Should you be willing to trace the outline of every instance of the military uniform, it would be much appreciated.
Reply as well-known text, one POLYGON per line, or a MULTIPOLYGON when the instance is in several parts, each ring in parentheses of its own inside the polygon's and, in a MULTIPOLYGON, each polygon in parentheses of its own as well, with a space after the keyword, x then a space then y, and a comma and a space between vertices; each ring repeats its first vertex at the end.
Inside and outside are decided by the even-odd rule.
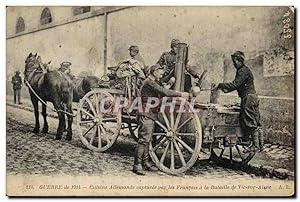
POLYGON ((138 54, 132 57, 131 58, 131 59, 139 61, 143 66, 143 71, 145 67, 145 63, 144 60, 140 54, 138 52, 138 54))
POLYGON ((259 99, 256 93, 254 83, 254 79, 253 75, 251 71, 248 67, 244 65, 244 57, 242 52, 239 51, 232 55, 233 57, 237 57, 241 60, 243 65, 237 68, 235 78, 232 82, 226 83, 219 83, 218 88, 227 93, 232 91, 237 90, 238 94, 241 99, 241 104, 240 119, 239 117, 241 127, 245 136, 251 135, 253 139, 255 137, 254 144, 258 140, 261 148, 263 145, 263 137, 260 120, 259 103, 259 99), (257 137, 252 136, 258 136, 257 137), (259 140, 256 139, 259 138, 259 140))
POLYGON ((21 101, 21 93, 22 83, 22 79, 20 75, 19 76, 20 72, 18 70, 15 75, 12 77, 12 81, 14 93, 14 101, 15 105, 16 103, 18 104, 22 104, 21 101))
POLYGON ((174 76, 175 71, 176 59, 176 53, 172 50, 168 52, 164 52, 160 57, 157 63, 158 64, 163 67, 163 66, 167 67, 165 69, 164 80, 170 79, 173 75, 174 76), (169 76, 168 77, 168 78, 165 77, 169 76), (171 76, 170 74, 171 72, 171 76))
POLYGON ((146 64, 145 66, 145 62, 144 60, 140 54, 139 51, 139 47, 137 46, 130 46, 128 50, 131 51, 132 51, 132 50, 137 52, 138 53, 134 56, 131 56, 131 59, 139 61, 143 66, 142 70, 143 69, 144 71, 146 64))
MULTIPOLYGON (((164 52, 160 57, 157 63, 158 64, 163 67, 165 67, 165 72, 164 77, 162 80, 162 82, 168 82, 173 76, 174 78, 175 73, 176 57, 176 53, 172 50, 168 52, 164 52)), ((192 70, 190 66, 188 65, 186 65, 184 91, 188 92, 191 90, 192 84, 191 76, 193 76, 195 78, 200 78, 200 76, 196 71, 192 70)), ((174 46, 178 45, 180 42, 179 40, 175 39, 173 39, 171 43, 171 47, 174 46)))
POLYGON ((69 76, 72 81, 75 77, 71 72, 71 62, 63 62, 58 70, 62 72, 63 72, 69 76))
MULTIPOLYGON (((144 164, 145 169, 149 169, 154 166, 152 165, 151 165, 149 157, 149 144, 151 140, 154 128, 154 122, 157 118, 157 113, 150 111, 149 113, 145 114, 146 113, 141 114, 141 127, 139 131, 138 140, 138 144, 135 151, 135 159, 133 171, 136 172, 141 170, 141 165, 144 164)), ((149 97, 161 97, 165 96, 174 97, 178 96, 178 97, 182 96, 182 93, 176 91, 163 88, 159 82, 152 79, 152 78, 149 77, 144 80, 141 90, 142 100, 146 100, 149 97)), ((161 68, 159 65, 155 65, 150 68, 161 68)))

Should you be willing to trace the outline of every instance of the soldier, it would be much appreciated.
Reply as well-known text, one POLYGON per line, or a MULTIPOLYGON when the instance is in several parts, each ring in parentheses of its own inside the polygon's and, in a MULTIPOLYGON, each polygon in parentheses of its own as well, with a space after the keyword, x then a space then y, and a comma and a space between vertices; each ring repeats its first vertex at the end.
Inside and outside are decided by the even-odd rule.
MULTIPOLYGON (((139 175, 145 175, 144 169, 152 171, 156 171, 158 169, 150 162, 149 153, 149 143, 151 140, 154 128, 154 122, 153 120, 157 119, 157 113, 151 111, 148 113, 141 114, 142 116, 141 120, 142 124, 141 128, 139 132, 138 140, 138 144, 135 150, 135 159, 133 168, 133 172, 139 175)), ((149 75, 144 81, 141 91, 142 98, 155 97, 165 96, 174 97, 184 97, 189 98, 189 93, 184 92, 180 92, 172 90, 166 89, 162 87, 160 81, 163 76, 164 72, 164 68, 157 64, 150 67, 149 71, 149 75)))
POLYGON ((71 80, 75 78, 75 77, 71 72, 71 67, 72 63, 70 62, 62 62, 60 68, 58 70, 65 73, 66 74, 71 78, 71 80))
POLYGON ((138 46, 130 46, 128 50, 129 50, 129 52, 130 58, 120 62, 117 66, 118 66, 118 68, 116 72, 117 77, 122 78, 131 76, 136 75, 138 79, 137 83, 141 84, 141 81, 139 80, 144 80, 146 76, 145 75, 145 66, 143 58, 140 55, 138 46))
MULTIPOLYGON (((176 58, 176 54, 180 41, 177 39, 173 39, 171 42, 171 51, 167 52, 164 52, 159 59, 157 63, 158 64, 161 66, 165 67, 165 72, 164 76, 162 80, 163 83, 167 83, 173 76, 174 78, 175 70, 176 58)), ((185 74, 185 84, 184 89, 187 93, 188 92, 190 91, 192 86, 191 78, 190 74, 191 75, 195 78, 201 79, 200 78, 200 74, 199 74, 193 70, 191 68, 188 64, 186 67, 187 72, 185 74)))
POLYGON ((227 83, 220 83, 216 88, 221 90, 226 93, 232 91, 237 90, 239 97, 241 97, 241 105, 240 120, 240 124, 244 133, 249 137, 248 135, 251 135, 253 145, 249 146, 244 152, 255 152, 259 150, 263 150, 263 132, 260 121, 259 103, 259 99, 256 93, 254 83, 254 79, 253 75, 251 71, 244 63, 245 58, 244 53, 240 51, 236 51, 231 57, 235 68, 236 68, 236 75, 234 81, 227 83))
POLYGON ((143 71, 145 67, 145 63, 143 59, 139 53, 139 47, 134 45, 130 46, 128 50, 129 50, 129 55, 132 57, 130 58, 138 61, 142 64, 142 67, 143 71))
POLYGON ((12 81, 14 93, 14 103, 17 104, 22 104, 21 101, 21 93, 22 83, 22 79, 20 75, 20 71, 16 71, 14 76, 12 77, 12 81))

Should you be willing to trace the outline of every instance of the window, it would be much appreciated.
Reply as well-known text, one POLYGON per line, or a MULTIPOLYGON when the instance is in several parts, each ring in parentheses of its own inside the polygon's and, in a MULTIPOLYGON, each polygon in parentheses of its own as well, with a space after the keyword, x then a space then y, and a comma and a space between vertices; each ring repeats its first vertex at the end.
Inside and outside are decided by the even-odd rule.
POLYGON ((77 15, 89 12, 91 11, 91 6, 83 6, 79 7, 74 7, 73 10, 73 15, 77 15))
POLYGON ((47 8, 44 8, 41 14, 40 21, 41 25, 47 24, 52 22, 52 18, 51 14, 50 9, 46 7, 47 8))
POLYGON ((19 32, 25 31, 25 26, 24 19, 21 17, 19 17, 16 25, 16 33, 20 33, 19 32))

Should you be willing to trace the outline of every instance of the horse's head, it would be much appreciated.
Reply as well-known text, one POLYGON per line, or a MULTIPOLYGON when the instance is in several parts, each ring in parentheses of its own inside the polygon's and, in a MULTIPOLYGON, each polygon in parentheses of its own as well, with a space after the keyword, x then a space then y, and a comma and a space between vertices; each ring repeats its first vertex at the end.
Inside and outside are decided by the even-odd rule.
POLYGON ((25 61, 25 71, 30 69, 36 64, 37 58, 37 52, 35 55, 31 53, 27 56, 27 57, 25 61))
POLYGON ((38 70, 42 70, 44 68, 41 65, 41 58, 39 55, 37 58, 37 52, 35 55, 31 53, 27 56, 27 57, 25 61, 25 72, 24 70, 25 79, 27 79, 31 72, 38 70))

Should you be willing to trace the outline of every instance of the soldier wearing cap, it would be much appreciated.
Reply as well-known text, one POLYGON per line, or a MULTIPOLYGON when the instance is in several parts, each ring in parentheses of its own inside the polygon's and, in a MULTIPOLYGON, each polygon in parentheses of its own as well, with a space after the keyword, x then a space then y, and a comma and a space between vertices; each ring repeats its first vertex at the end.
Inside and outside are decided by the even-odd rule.
MULTIPOLYGON (((166 83, 175 75, 175 71, 176 57, 178 46, 180 42, 178 39, 172 39, 171 44, 171 50, 168 52, 164 52, 159 59, 157 63, 158 64, 164 67, 165 67, 165 72, 162 82, 166 83)), ((188 92, 191 90, 192 84, 190 75, 191 75, 195 78, 200 78, 200 74, 193 70, 191 68, 188 64, 186 67, 185 80, 185 84, 184 89, 187 93, 188 92)))
MULTIPOLYGON (((139 175, 145 175, 144 170, 148 170, 153 171, 157 170, 157 169, 150 160, 149 155, 149 144, 151 140, 154 128, 154 120, 157 120, 157 113, 151 111, 149 112, 144 112, 141 116, 141 127, 139 131, 138 142, 135 151, 135 159, 133 168, 133 172, 139 175)), ((141 92, 142 100, 144 100, 150 97, 161 97, 165 96, 172 97, 183 97, 188 98, 190 93, 176 91, 167 89, 161 86, 161 80, 164 74, 165 69, 158 64, 149 67, 149 76, 145 79, 141 88, 141 92)))
POLYGON ((232 82, 226 83, 219 83, 216 89, 220 89, 225 93, 237 90, 239 97, 241 97, 240 125, 241 125, 243 132, 246 136, 251 135, 253 145, 247 148, 244 152, 255 152, 259 150, 263 150, 263 132, 262 127, 260 122, 259 101, 255 88, 254 83, 254 79, 253 75, 251 71, 244 63, 245 57, 244 53, 240 51, 236 51, 235 53, 231 55, 232 60, 235 68, 236 68, 236 74, 235 78, 232 82))
POLYGON ((134 45, 133 45, 131 46, 130 46, 128 50, 129 50, 129 54, 131 58, 131 59, 139 61, 142 65, 142 67, 143 71, 145 67, 145 63, 143 59, 139 53, 139 47, 134 45))
POLYGON ((59 69, 58 70, 65 73, 66 74, 72 79, 76 78, 75 77, 71 72, 71 67, 72 63, 70 62, 62 62, 60 65, 59 69))
POLYGON ((22 83, 22 79, 20 75, 20 71, 16 71, 14 76, 12 77, 12 81, 14 93, 14 103, 17 104, 22 104, 21 101, 21 93, 22 83))
MULTIPOLYGON (((118 70, 117 75, 119 74, 119 77, 126 77, 126 75, 134 74, 137 75, 137 78, 142 79, 146 78, 145 77, 145 67, 143 58, 140 55, 138 46, 135 46, 133 45, 128 48, 129 52, 130 58, 122 61, 116 66, 118 66, 118 70)), ((138 83, 140 83, 139 80, 138 83)))

